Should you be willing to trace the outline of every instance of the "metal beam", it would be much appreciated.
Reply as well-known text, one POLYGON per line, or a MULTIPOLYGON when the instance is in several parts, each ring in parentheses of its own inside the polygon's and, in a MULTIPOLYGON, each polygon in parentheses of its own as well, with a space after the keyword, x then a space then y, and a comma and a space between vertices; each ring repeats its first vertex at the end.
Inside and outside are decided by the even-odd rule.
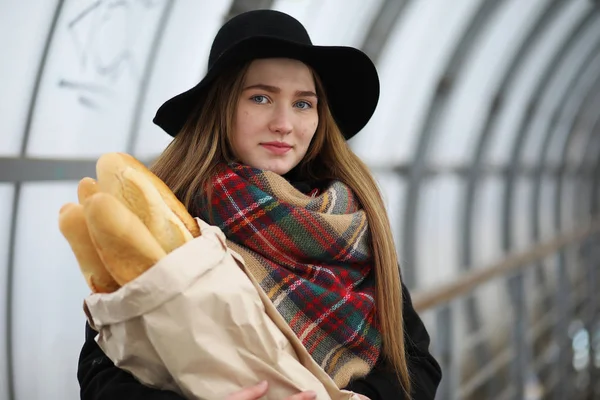
POLYGON ((430 145, 435 139, 434 135, 438 130, 438 122, 447 105, 453 82, 457 79, 465 62, 469 58, 481 31, 485 28, 487 23, 493 16, 498 7, 503 4, 505 0, 485 0, 481 4, 465 30, 453 51, 452 55, 440 77, 435 95, 428 107, 426 115, 423 120, 425 124, 422 131, 418 137, 418 141, 413 159, 412 167, 409 172, 406 205, 404 212, 403 240, 402 257, 405 261, 406 268, 405 272, 405 282, 410 287, 414 287, 416 283, 415 269, 418 262, 416 252, 416 239, 418 220, 418 212, 421 183, 428 160, 430 145))
MULTIPOLYGON (((600 150, 594 155, 596 156, 595 171, 593 178, 593 182, 591 198, 591 211, 597 215, 600 211, 600 150)), ((594 132, 596 140, 600 143, 600 128, 594 132)))
MULTIPOLYGON (((544 36, 555 20, 569 3, 565 0, 551 0, 540 13, 536 20, 532 21, 529 31, 524 35, 524 39, 519 43, 517 49, 500 79, 494 95, 487 112, 487 118, 475 140, 477 140, 473 154, 473 160, 469 171, 464 194, 464 200, 461 212, 463 235, 462 246, 460 254, 461 260, 460 265, 466 271, 472 269, 473 265, 474 240, 475 238, 473 224, 474 215, 473 211, 478 193, 479 185, 482 179, 488 177, 483 172, 484 159, 489 153, 488 149, 491 143, 498 124, 500 120, 501 111, 504 106, 504 99, 514 86, 523 63, 536 45, 544 36)), ((519 171, 522 166, 518 166, 519 171)))
MULTIPOLYGON (((18 224, 17 220, 20 198, 21 188, 21 184, 17 183, 13 192, 12 207, 12 212, 9 229, 9 243, 7 259, 7 287, 5 291, 6 301, 6 342, 7 384, 8 400, 16 400, 15 363, 13 349, 13 296, 15 260, 15 248, 16 232, 18 224)), ((28 147, 33 119, 38 101, 38 97, 52 42, 54 38, 60 16, 62 13, 65 1, 63 0, 58 0, 45 41, 38 67, 33 87, 23 133, 20 152, 21 157, 25 155, 28 147)))
MULTIPOLYGON (((582 97, 581 107, 573 117, 571 122, 568 127, 568 132, 561 156, 559 171, 561 171, 557 177, 557 183, 555 187, 555 191, 554 198, 556 198, 554 212, 554 225, 557 230, 562 229, 562 194, 566 175, 561 172, 565 171, 568 156, 568 152, 574 133, 577 124, 586 113, 590 112, 594 114, 596 119, 592 127, 597 127, 599 115, 593 106, 599 104, 596 100, 600 99, 600 70, 594 70, 596 80, 591 87, 586 88, 586 92, 582 97)), ((582 168, 585 161, 584 157, 581 164, 582 168)), ((593 138, 593 131, 589 136, 593 138)), ((600 54, 595 54, 597 58, 600 54)))
MULTIPOLYGON (((555 225, 558 229, 562 226, 560 216, 562 208, 562 197, 561 195, 564 181, 566 177, 566 167, 569 150, 578 124, 589 113, 593 114, 595 119, 592 125, 590 136, 593 136, 593 129, 597 126, 600 116, 594 106, 598 107, 600 96, 600 68, 593 68, 590 73, 597 79, 591 86, 585 88, 585 94, 580 94, 581 102, 581 107, 573 117, 567 129, 567 133, 562 150, 558 169, 557 182, 555 189, 555 207, 554 211, 555 225)), ((600 59, 600 53, 594 52, 592 58, 596 58, 594 66, 598 67, 600 59)), ((586 158, 582 157, 582 162, 578 171, 582 172, 586 158)))
POLYGON ((569 49, 573 47, 581 38, 581 35, 585 33, 587 28, 593 24, 596 20, 596 14, 591 12, 582 16, 581 20, 576 23, 574 29, 562 43, 558 46, 556 51, 537 81, 535 88, 527 106, 527 111, 523 116, 519 124, 519 128, 512 146, 510 159, 508 163, 510 167, 505 183, 505 192, 503 202, 503 207, 504 223, 502 228, 503 242, 503 247, 506 252, 510 251, 513 247, 513 237, 512 233, 513 223, 512 217, 514 208, 514 193, 516 185, 516 169, 521 163, 522 152, 524 148, 524 144, 531 130, 530 128, 540 103, 548 87, 549 82, 555 77, 569 49))
POLYGON ((371 25, 361 48, 371 59, 376 64, 382 51, 394 28, 401 20, 401 16, 410 0, 385 0, 382 4, 376 16, 371 25))
MULTIPOLYGON (((95 177, 95 167, 97 158, 83 159, 61 159, 0 157, 0 183, 7 183, 41 181, 77 181, 84 177, 95 177)), ((455 165, 453 166, 428 166, 425 170, 424 180, 436 178, 442 176, 452 176, 464 179, 468 177, 471 169, 471 165, 455 165)), ((573 171, 561 172, 558 167, 550 167, 540 168, 528 166, 522 166, 515 171, 519 175, 525 177, 545 176, 554 177, 561 173, 572 174, 573 171)), ((479 175, 487 177, 505 177, 508 172, 508 166, 482 166, 479 175)), ((402 176, 408 176, 408 172, 411 168, 411 164, 402 164, 395 167, 392 172, 402 176)), ((384 168, 374 168, 373 172, 388 172, 391 170, 384 168)), ((152 159, 140 159, 147 167, 152 163, 152 159)), ((585 170, 581 172, 591 173, 591 167, 589 171, 585 170)))
POLYGON ((600 50, 600 39, 593 51, 584 58, 575 72, 570 78, 565 91, 560 97, 562 99, 551 112, 552 118, 542 141, 535 166, 535 174, 533 180, 533 191, 530 206, 530 212, 533 217, 533 221, 531 233, 534 241, 540 241, 540 222, 541 190, 543 173, 541 172, 547 167, 547 158, 551 143, 565 117, 566 119, 565 111, 568 105, 573 98, 581 97, 581 94, 574 90, 579 87, 579 83, 591 73, 595 75, 599 72, 600 63, 591 64, 598 56, 597 52, 600 50))
MULTIPOLYGON (((557 360, 553 364, 555 368, 559 369, 554 371, 559 376, 564 376, 564 369, 568 364, 569 355, 568 336, 567 328, 568 330, 569 309, 566 305, 564 300, 568 292, 567 279, 567 265, 565 250, 559 251, 556 257, 556 275, 557 279, 556 286, 553 290, 557 313, 557 322, 555 328, 555 333, 557 340, 557 347, 559 350, 557 360)), ((561 199, 562 186, 561 179, 558 179, 555 192, 558 196, 555 201, 554 220, 555 229, 559 232, 562 227, 560 219, 561 199)), ((554 394, 555 398, 560 399, 564 398, 572 391, 569 387, 571 380, 566 378, 564 384, 556 386, 554 394)), ((583 20, 581 25, 575 31, 579 37, 585 28, 584 26, 596 21, 595 19, 596 13, 592 12, 583 20)), ((573 46, 576 39, 567 46, 573 46)), ((576 117, 573 121, 577 121, 576 117)))
MULTIPOLYGON (((533 119, 541 100, 545 94, 549 84, 559 71, 559 67, 570 49, 578 42, 589 26, 595 21, 595 13, 590 12, 582 16, 581 20, 575 24, 574 28, 562 43, 558 44, 553 56, 540 75, 537 81, 532 95, 528 102, 526 112, 520 121, 517 133, 511 149, 509 164, 510 168, 505 180, 503 207, 502 245, 505 252, 510 252, 514 246, 513 235, 513 227, 514 223, 513 214, 515 202, 515 194, 517 179, 516 168, 520 165, 523 149, 530 132, 533 119)), ((566 353, 562 346, 565 339, 567 311, 566 307, 560 302, 560 298, 555 294, 554 298, 559 316, 555 333, 561 342, 558 363, 560 369, 566 362, 566 353)), ((564 276, 566 267, 564 253, 560 252, 557 258, 557 273, 560 277, 564 276)), ((564 296, 566 289, 566 282, 560 282, 554 292, 560 292, 560 296, 564 296)), ((556 389, 558 398, 563 398, 568 391, 563 385, 556 389)), ((533 214, 530 223, 534 223, 533 214)))
MULTIPOLYGON (((600 179, 600 115, 599 113, 596 122, 591 129, 588 139, 584 148, 586 151, 578 170, 578 174, 589 176, 591 185, 589 215, 597 215, 600 211, 600 207, 598 194, 597 190, 600 179)), ((565 171, 567 174, 569 171, 565 171)))
MULTIPOLYGON (((576 179, 580 179, 579 185, 577 189, 580 188, 586 192, 578 193, 577 198, 581 201, 582 205, 577 207, 584 215, 580 218, 591 218, 594 211, 594 187, 596 178, 595 173, 588 173, 595 165, 594 160, 600 156, 600 141, 597 134, 600 128, 600 114, 594 114, 595 119, 589 130, 586 140, 587 145, 583 147, 585 151, 580 163, 578 167, 574 168, 570 168, 566 164, 564 170, 565 174, 560 179, 567 179, 567 172, 577 171, 574 175, 576 179)), ((600 104, 598 99, 596 104, 600 104)))
MULTIPOLYGON (((417 144, 408 178, 407 194, 403 222, 403 240, 401 253, 404 260, 404 279, 407 286, 412 287, 417 285, 416 269, 418 265, 418 260, 416 248, 421 188, 427 167, 431 145, 437 138, 436 134, 440 131, 441 116, 445 113, 450 102, 450 96, 455 82, 459 77, 467 60, 471 56, 481 32, 485 30, 490 20, 496 15, 496 11, 504 4, 505 0, 483 0, 466 27, 452 52, 450 58, 445 66, 439 79, 435 94, 426 111, 423 128, 419 135, 417 144)), ((473 299, 469 298, 465 302, 467 328, 470 333, 480 329, 481 323, 477 307, 473 299)), ((479 367, 484 366, 493 357, 487 343, 483 342, 474 347, 476 361, 479 367)), ((498 391, 496 384, 492 383, 484 389, 487 397, 493 398, 498 391)))
POLYGON ((168 0, 163 7, 162 13, 151 44, 151 48, 144 64, 144 70, 140 80, 131 122, 129 131, 129 135, 125 152, 133 154, 139 134, 139 126, 145 100, 146 100, 150 81, 153 73, 157 58, 159 49, 175 3, 174 0, 168 0))
MULTIPOLYGON (((581 93, 578 93, 574 90, 579 87, 579 82, 590 74, 598 70, 598 63, 590 65, 596 56, 595 51, 592 51, 588 56, 583 59, 576 71, 570 78, 565 91, 560 97, 561 100, 557 102, 556 106, 551 112, 552 117, 546 130, 534 168, 535 172, 532 178, 533 182, 533 187, 530 204, 530 215, 532 216, 531 235, 533 242, 539 242, 541 238, 541 195, 543 178, 549 175, 543 174, 547 169, 551 169, 557 172, 554 176, 557 181, 562 173, 562 168, 547 166, 547 159, 549 148, 556 131, 563 124, 558 124, 566 118, 565 111, 573 98, 581 97, 581 93)), ((549 288, 549 293, 547 287, 546 270, 543 263, 539 262, 534 269, 535 275, 538 281, 538 290, 543 292, 541 304, 542 309, 549 309, 552 307, 551 298, 548 294, 552 292, 554 288, 549 288)), ((587 173, 582 168, 576 173, 587 173)), ((600 46, 600 40, 597 45, 600 46)))
MULTIPOLYGON (((597 81, 594 84, 583 89, 584 93, 579 95, 583 100, 580 108, 571 119, 571 123, 567 126, 568 136, 563 148, 560 165, 560 170, 564 169, 573 133, 579 123, 587 116, 591 114, 596 114, 593 105, 598 105, 600 82, 600 76, 598 68, 592 70, 597 81)), ((572 311, 567 307, 559 305, 559 312, 557 316, 558 326, 556 332, 559 339, 556 346, 559 350, 559 360, 555 366, 561 369, 557 372, 559 376, 564 376, 566 385, 572 381, 572 377, 568 361, 571 357, 571 353, 567 334, 568 324, 572 318, 572 311), (562 365, 561 360, 567 364, 562 365)), ((555 299, 557 303, 564 302, 565 297, 569 291, 569 281, 567 277, 567 259, 565 249, 561 249, 558 254, 557 258, 558 264, 557 288, 552 289, 559 297, 555 299)), ((564 176, 558 175, 554 198, 555 202, 554 216, 557 229, 561 228, 561 214, 564 176)), ((574 389, 564 385, 561 387, 557 388, 557 398, 561 398, 567 393, 572 393, 574 389)), ((591 327, 589 321, 586 321, 586 329, 591 327)))
POLYGON ((488 154, 488 148, 492 141, 504 104, 503 100, 514 85, 522 64, 524 60, 541 38, 554 20, 568 3, 566 0, 555 0, 550 2, 546 8, 532 25, 531 29, 524 38, 501 79, 487 114, 486 121, 478 135, 474 153, 474 158, 469 171, 469 177, 465 191, 465 199, 461 214, 464 232, 463 245, 461 253, 461 263, 467 271, 473 265, 473 214, 471 210, 473 209, 478 191, 478 185, 483 175, 482 170, 484 157, 488 154))
MULTIPOLYGON (((541 189, 543 178, 543 172, 547 167, 546 160, 552 139, 555 131, 564 117, 565 109, 572 98, 573 93, 578 86, 578 83, 585 74, 595 56, 593 50, 580 64, 577 71, 572 75, 564 93, 560 97, 563 101, 559 101, 550 114, 552 116, 541 144, 536 163, 534 167, 536 172, 533 178, 533 187, 530 205, 530 214, 532 219, 532 223, 530 227, 531 235, 533 241, 539 241, 541 225, 540 217, 541 203, 541 189)), ((534 270, 540 284, 539 288, 543 291, 546 284, 546 279, 545 268, 541 262, 534 270)), ((550 299, 544 295, 543 298, 543 308, 550 307, 547 303, 550 299)), ((575 92, 576 97, 581 95, 575 92)))
POLYGON ((259 9, 269 9, 272 7, 274 0, 234 0, 231 5, 229 11, 225 17, 223 22, 225 22, 236 16, 245 12, 251 11, 259 9))

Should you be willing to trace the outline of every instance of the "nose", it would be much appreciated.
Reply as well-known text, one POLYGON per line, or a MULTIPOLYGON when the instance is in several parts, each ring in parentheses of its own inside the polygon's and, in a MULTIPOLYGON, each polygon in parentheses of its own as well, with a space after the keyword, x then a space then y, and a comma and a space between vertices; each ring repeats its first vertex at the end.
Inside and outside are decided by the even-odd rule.
POLYGON ((278 107, 273 110, 273 114, 271 120, 269 124, 269 128, 272 132, 283 135, 286 135, 292 132, 293 126, 292 121, 292 117, 289 112, 285 107, 278 107))

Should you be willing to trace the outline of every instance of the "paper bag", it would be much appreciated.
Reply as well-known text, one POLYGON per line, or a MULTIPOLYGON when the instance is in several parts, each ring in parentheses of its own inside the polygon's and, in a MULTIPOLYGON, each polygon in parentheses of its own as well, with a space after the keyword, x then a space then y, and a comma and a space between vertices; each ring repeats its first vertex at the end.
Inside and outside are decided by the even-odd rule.
POLYGON ((99 332, 96 340, 108 357, 119 367, 130 372, 143 383, 149 386, 174 391, 189 399, 223 399, 229 394, 267 379, 270 389, 266 399, 280 400, 304 390, 315 390, 318 399, 345 400, 355 398, 352 393, 338 389, 334 382, 312 358, 257 283, 245 269, 242 258, 227 247, 222 230, 197 219, 202 234, 171 253, 150 269, 115 292, 107 294, 93 294, 86 298, 84 306, 90 325, 99 332))

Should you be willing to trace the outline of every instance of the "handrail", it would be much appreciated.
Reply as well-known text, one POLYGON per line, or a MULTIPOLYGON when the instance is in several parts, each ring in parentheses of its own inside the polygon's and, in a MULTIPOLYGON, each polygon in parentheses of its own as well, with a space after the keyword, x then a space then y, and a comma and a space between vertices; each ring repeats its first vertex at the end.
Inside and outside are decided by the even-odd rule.
POLYGON ((423 289, 416 291, 412 296, 414 308, 421 312, 449 302, 463 294, 470 292, 478 286, 487 282, 499 275, 506 275, 516 270, 524 268, 570 244, 578 242, 587 237, 600 232, 600 218, 589 223, 557 236, 551 240, 537 244, 522 252, 511 254, 501 260, 483 268, 477 268, 464 274, 457 280, 437 286, 431 289, 423 289))

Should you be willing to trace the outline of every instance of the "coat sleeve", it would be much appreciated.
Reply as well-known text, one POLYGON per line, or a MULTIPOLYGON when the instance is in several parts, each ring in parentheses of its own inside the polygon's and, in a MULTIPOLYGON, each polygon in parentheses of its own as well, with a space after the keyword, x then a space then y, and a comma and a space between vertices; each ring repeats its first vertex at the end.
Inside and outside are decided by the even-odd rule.
MULTIPOLYGON (((408 289, 402 284, 403 296, 403 311, 405 342, 405 346, 407 353, 408 370, 412 381, 412 400, 433 400, 442 377, 441 369, 438 363, 429 351, 430 337, 420 317, 414 309, 408 289)), ((352 382, 346 389, 366 396, 373 400, 387 400, 404 398, 400 383, 395 373, 382 356, 372 371, 365 377, 352 382)))
POLYGON ((77 375, 80 387, 80 399, 85 400, 174 400, 185 400, 184 398, 173 392, 149 388, 138 381, 129 373, 115 366, 94 340, 96 333, 86 322, 85 342, 81 351, 79 359, 77 375))

